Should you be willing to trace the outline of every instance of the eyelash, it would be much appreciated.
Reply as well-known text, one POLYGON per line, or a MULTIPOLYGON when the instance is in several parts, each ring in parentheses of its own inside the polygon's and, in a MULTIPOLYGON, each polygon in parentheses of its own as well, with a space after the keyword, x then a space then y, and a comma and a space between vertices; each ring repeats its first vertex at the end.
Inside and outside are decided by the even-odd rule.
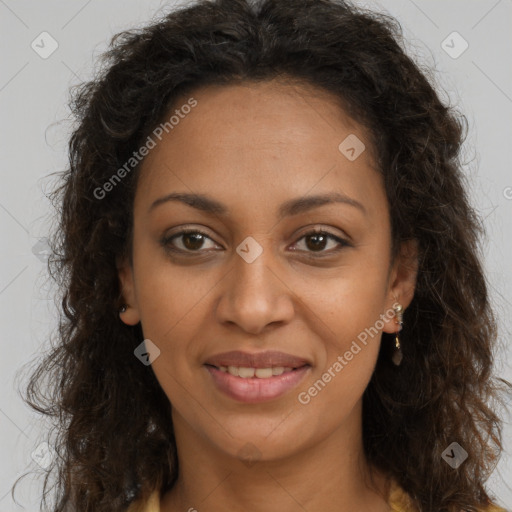
MULTIPOLYGON (((320 258, 332 255, 332 254, 337 253, 345 247, 352 247, 352 245, 347 241, 324 230, 314 229, 305 233, 298 239, 296 243, 304 238, 314 235, 324 235, 328 238, 334 240, 342 246, 334 250, 317 252, 311 251, 307 251, 312 258, 320 258)), ((187 234, 197 234, 207 238, 213 241, 207 234, 198 229, 185 229, 170 236, 162 237, 161 244, 167 252, 194 255, 200 254, 201 249, 197 251, 185 250, 174 247, 171 243, 173 239, 174 239, 187 234)))

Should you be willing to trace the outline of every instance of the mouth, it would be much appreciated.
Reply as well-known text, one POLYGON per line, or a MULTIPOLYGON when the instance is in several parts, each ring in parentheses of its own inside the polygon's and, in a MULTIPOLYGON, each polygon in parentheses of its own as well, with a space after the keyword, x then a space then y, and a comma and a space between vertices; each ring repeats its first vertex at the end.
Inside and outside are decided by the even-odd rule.
POLYGON ((298 367, 271 366, 263 368, 247 367, 230 365, 230 366, 217 366, 206 364, 205 365, 225 373, 228 373, 233 376, 248 379, 254 378, 261 379, 266 379, 270 378, 294 371, 296 371, 308 365, 303 365, 298 367))
POLYGON ((242 368, 266 369, 271 368, 288 368, 290 369, 299 368, 307 364, 311 365, 310 361, 304 358, 286 353, 277 351, 267 351, 254 353, 239 351, 231 351, 222 353, 209 357, 203 364, 214 366, 219 369, 227 368, 229 372, 229 367, 242 368))
POLYGON ((235 401, 246 403, 257 403, 277 399, 299 385, 311 369, 311 363, 305 359, 280 352, 266 352, 253 354, 235 351, 218 355, 210 358, 204 363, 204 367, 210 375, 217 390, 235 401))

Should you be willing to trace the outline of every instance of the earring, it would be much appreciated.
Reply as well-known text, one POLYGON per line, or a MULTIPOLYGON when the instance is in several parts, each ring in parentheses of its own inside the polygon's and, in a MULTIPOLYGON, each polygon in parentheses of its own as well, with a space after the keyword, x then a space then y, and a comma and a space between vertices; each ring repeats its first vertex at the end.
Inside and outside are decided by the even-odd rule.
POLYGON ((395 314, 395 318, 396 316, 395 323, 399 326, 395 334, 395 348, 392 357, 392 361, 397 367, 402 363, 403 355, 399 339, 399 332, 402 328, 403 324, 403 309, 401 305, 397 304, 394 308, 395 314))
POLYGON ((127 305, 123 304, 119 309, 119 312, 122 313, 126 312, 127 308, 127 305))

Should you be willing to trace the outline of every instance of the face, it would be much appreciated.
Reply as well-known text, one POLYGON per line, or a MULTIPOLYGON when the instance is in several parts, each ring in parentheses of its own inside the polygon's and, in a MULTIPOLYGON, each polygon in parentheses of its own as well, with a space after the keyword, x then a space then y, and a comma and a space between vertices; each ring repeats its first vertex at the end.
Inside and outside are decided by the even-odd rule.
MULTIPOLYGON (((134 203, 133 266, 124 261, 118 267, 127 310, 121 319, 132 326, 140 321, 145 336, 161 351, 151 366, 173 407, 173 417, 178 443, 181 433, 224 456, 240 456, 250 443, 260 459, 275 459, 308 449, 343 427, 357 424, 363 394, 376 364, 382 331, 395 332, 397 328, 391 309, 397 299, 405 309, 412 299, 415 278, 413 249, 403 246, 402 256, 392 261, 389 210, 381 178, 373 164, 367 132, 345 114, 334 98, 319 90, 273 82, 202 88, 192 95, 197 104, 191 109, 183 109, 178 122, 162 136, 143 161, 134 203)), ((176 104, 178 109, 190 99, 186 97, 176 104)))

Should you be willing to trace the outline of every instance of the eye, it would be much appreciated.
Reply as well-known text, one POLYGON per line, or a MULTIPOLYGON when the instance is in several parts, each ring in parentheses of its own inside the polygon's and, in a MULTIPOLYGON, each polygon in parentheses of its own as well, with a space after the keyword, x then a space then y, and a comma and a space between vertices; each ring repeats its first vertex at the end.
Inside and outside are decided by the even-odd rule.
MULTIPOLYGON (((348 247, 352 246, 349 242, 327 231, 319 229, 315 229, 304 234, 295 244, 300 246, 300 242, 303 242, 303 249, 299 248, 298 250, 307 252, 316 257, 328 256, 339 251, 344 247, 348 247), (329 250, 325 250, 329 244, 329 240, 334 245, 334 249, 329 250)), ((167 251, 185 253, 200 253, 209 249, 207 246, 205 249, 205 240, 210 240, 215 246, 219 247, 207 234, 197 229, 185 229, 170 236, 164 237, 161 241, 162 245, 167 251), (179 243, 174 242, 179 240, 179 243)))
POLYGON ((162 244, 167 250, 180 252, 199 252, 199 249, 204 249, 204 240, 207 239, 213 241, 208 235, 196 229, 185 229, 169 237, 164 237, 161 242, 162 244), (182 238, 181 247, 177 247, 173 242, 178 239, 182 238))
POLYGON ((296 243, 297 244, 302 241, 304 241, 305 251, 311 253, 320 253, 319 257, 330 255, 339 251, 344 247, 352 246, 349 242, 325 230, 313 230, 304 234, 296 243), (333 241, 335 246, 334 250, 324 251, 327 245, 329 240, 333 241))

